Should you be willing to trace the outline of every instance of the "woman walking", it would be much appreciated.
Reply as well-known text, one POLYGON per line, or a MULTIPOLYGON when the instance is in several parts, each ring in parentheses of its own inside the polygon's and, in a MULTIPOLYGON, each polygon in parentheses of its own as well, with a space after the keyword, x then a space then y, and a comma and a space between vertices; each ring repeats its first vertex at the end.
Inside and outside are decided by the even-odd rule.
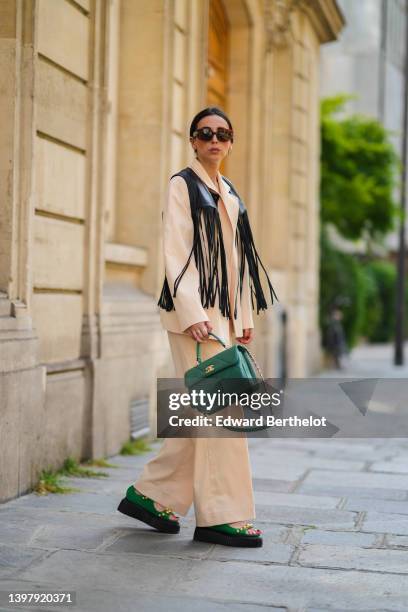
MULTIPOLYGON (((189 166, 171 178, 163 215, 163 242, 166 273, 159 301, 161 321, 167 332, 177 378, 184 378, 184 372, 196 364, 196 343, 200 341, 203 361, 224 348, 207 334, 211 331, 224 340, 229 347, 235 342, 247 344, 253 339, 253 322, 252 311, 255 298, 257 311, 267 309, 267 304, 259 276, 259 264, 264 269, 273 303, 274 291, 255 247, 245 206, 233 186, 219 171, 220 163, 232 150, 234 137, 231 121, 221 109, 210 106, 195 116, 190 127, 190 141, 196 157, 189 166)), ((193 539, 233 546, 262 546, 261 530, 248 521, 255 518, 255 511, 247 439, 243 437, 166 438, 157 456, 147 463, 139 479, 129 487, 118 509, 164 532, 178 534, 180 527, 177 514, 186 515, 193 501, 196 523, 193 539)))

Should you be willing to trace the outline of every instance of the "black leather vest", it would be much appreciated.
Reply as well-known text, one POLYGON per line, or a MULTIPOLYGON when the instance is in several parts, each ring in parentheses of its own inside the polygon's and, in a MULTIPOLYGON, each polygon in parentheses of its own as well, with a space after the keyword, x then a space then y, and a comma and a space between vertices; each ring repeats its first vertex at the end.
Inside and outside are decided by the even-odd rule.
MULTIPOLYGON (((175 281, 171 292, 166 275, 164 281, 158 304, 162 308, 168 311, 175 309, 172 297, 176 297, 177 288, 190 263, 193 253, 199 276, 199 287, 201 302, 204 308, 213 307, 218 295, 218 302, 222 314, 229 319, 231 318, 231 309, 228 286, 227 261, 224 245, 220 218, 217 206, 219 194, 212 192, 196 173, 188 167, 171 176, 181 176, 186 182, 189 195, 191 213, 194 229, 194 234, 192 248, 186 263, 175 281), (205 236, 206 245, 202 245, 202 236, 205 236)), ((241 298, 245 266, 248 265, 251 294, 251 305, 254 310, 254 297, 256 302, 257 314, 268 307, 259 276, 259 264, 264 271, 270 293, 272 305, 274 298, 278 299, 269 278, 256 249, 245 205, 230 181, 222 176, 229 186, 231 191, 239 200, 239 211, 235 241, 238 253, 239 276, 237 286, 241 298)), ((235 299, 234 318, 237 318, 237 299, 235 299)))

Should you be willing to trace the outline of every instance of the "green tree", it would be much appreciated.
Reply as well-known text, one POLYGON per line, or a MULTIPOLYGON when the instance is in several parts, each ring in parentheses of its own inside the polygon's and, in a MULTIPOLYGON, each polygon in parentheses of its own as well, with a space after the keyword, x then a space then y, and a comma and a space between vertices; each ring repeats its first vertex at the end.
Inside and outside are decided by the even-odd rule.
POLYGON ((322 100, 321 111, 321 253, 320 276, 320 323, 324 338, 331 310, 335 307, 342 309, 344 330, 349 347, 355 345, 360 336, 364 336, 373 341, 388 341, 392 336, 395 317, 395 270, 392 263, 373 259, 370 246, 382 243, 384 237, 393 227, 398 210, 393 198, 399 161, 384 127, 374 119, 358 115, 343 117, 339 115, 350 96, 340 95, 322 100), (326 231, 327 224, 332 224, 343 237, 349 240, 366 239, 366 256, 360 260, 359 256, 344 253, 331 244, 326 231))
POLYGON ((364 304, 363 308, 364 312, 364 318, 360 334, 370 341, 373 341, 376 335, 378 330, 381 326, 382 319, 387 317, 384 314, 384 306, 383 301, 381 298, 378 276, 372 266, 371 262, 367 262, 362 268, 364 281, 364 304))
POLYGON ((369 339, 374 342, 387 342, 391 340, 393 336, 395 327, 396 289, 396 270, 395 265, 388 261, 380 260, 375 260, 368 263, 366 267, 367 273, 373 278, 377 288, 377 294, 376 303, 367 299, 366 312, 366 318, 377 317, 377 324, 372 326, 368 335, 369 339), (378 309, 382 314, 378 317, 378 309))
POLYGON ((366 236, 375 241, 379 241, 393 226, 397 209, 393 199, 393 192, 396 182, 396 173, 398 166, 398 157, 388 139, 387 130, 377 120, 363 116, 355 115, 340 119, 336 116, 343 108, 350 96, 340 95, 322 100, 321 109, 321 218, 323 223, 331 222, 345 238, 355 240, 366 236))
POLYGON ((330 242, 323 226, 321 230, 320 243, 320 294, 319 299, 320 313, 320 325, 324 339, 326 338, 330 314, 333 308, 340 308, 343 314, 343 325, 347 343, 350 348, 356 344, 364 322, 365 283, 364 275, 357 259, 352 255, 337 250, 330 242))

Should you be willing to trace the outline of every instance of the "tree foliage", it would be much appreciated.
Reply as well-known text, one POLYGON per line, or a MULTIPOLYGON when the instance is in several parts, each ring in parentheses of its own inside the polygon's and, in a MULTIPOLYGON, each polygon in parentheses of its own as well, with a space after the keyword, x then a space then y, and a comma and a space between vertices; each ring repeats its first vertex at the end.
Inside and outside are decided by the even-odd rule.
POLYGON ((355 115, 340 119, 334 115, 343 109, 345 103, 350 96, 341 95, 323 100, 321 110, 321 219, 323 223, 328 222, 333 223, 339 232, 347 239, 355 240, 367 235, 373 239, 379 239, 393 228, 396 208, 393 198, 393 193, 398 165, 398 158, 388 138, 387 130, 376 120, 363 116, 355 115))
POLYGON ((364 279, 358 260, 352 255, 338 250, 331 244, 323 225, 320 236, 320 274, 319 317, 323 340, 326 336, 329 323, 329 316, 334 307, 341 308, 343 315, 343 325, 347 343, 350 348, 356 344, 364 321, 364 293, 363 289, 364 279))

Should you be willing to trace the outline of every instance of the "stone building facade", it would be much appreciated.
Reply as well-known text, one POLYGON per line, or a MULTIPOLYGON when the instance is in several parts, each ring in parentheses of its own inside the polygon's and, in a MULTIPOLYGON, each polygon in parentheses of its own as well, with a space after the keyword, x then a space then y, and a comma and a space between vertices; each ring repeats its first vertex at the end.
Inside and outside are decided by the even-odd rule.
MULTIPOLYGON (((337 0, 346 19, 347 25, 336 40, 324 47, 321 56, 320 80, 322 97, 344 94, 355 96, 347 102, 342 116, 355 113, 370 116, 380 121, 388 131, 389 139, 398 155, 402 155, 403 148, 405 59, 406 37, 406 21, 408 17, 407 3, 403 0, 337 0)), ((385 244, 392 258, 396 258, 399 246, 398 231, 393 231, 386 237, 385 244)), ((395 202, 400 200, 400 192, 398 184, 394 191, 395 202)), ((350 251, 354 252, 353 245, 347 245, 350 251)), ((408 220, 404 231, 408 232, 408 220)))
POLYGON ((79 459, 113 455, 129 437, 131 413, 139 430, 154 423, 156 377, 173 374, 165 332, 160 328, 157 301, 164 273, 161 249, 161 211, 168 178, 189 161, 188 125, 193 115, 209 102, 222 105, 232 118, 236 134, 233 153, 222 171, 233 180, 247 204, 259 249, 280 299, 278 307, 257 317, 255 351, 266 375, 277 375, 282 365, 281 308, 287 312, 287 368, 290 376, 303 376, 319 369, 320 357, 317 309, 318 289, 319 45, 336 38, 344 20, 334 0, 0 0, 0 114, 2 129, 0 150, 0 501, 27 492, 43 468, 58 467, 69 454, 79 459))

